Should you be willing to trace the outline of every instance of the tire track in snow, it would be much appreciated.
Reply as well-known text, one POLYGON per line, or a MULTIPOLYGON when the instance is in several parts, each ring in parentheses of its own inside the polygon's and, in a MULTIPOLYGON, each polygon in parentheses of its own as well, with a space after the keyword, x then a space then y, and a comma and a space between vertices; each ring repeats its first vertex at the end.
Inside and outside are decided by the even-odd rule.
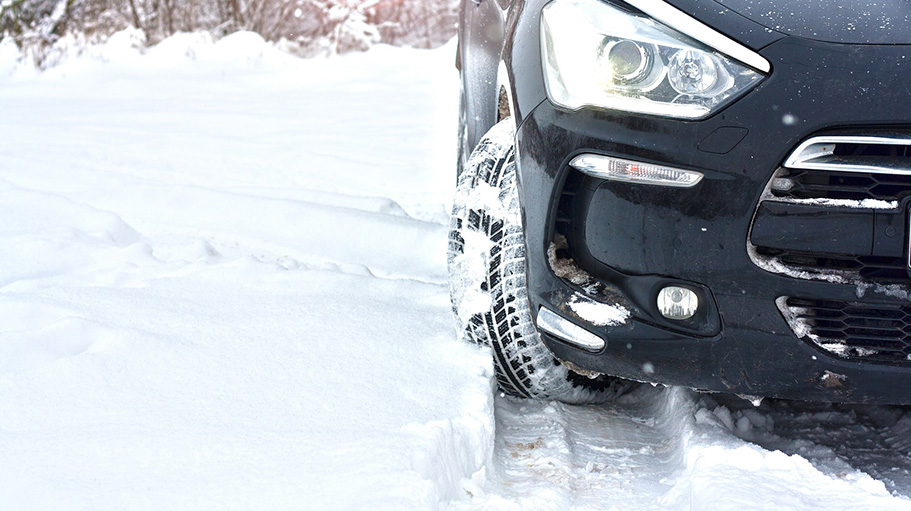
POLYGON ((495 456, 486 481, 466 491, 475 495, 461 509, 608 509, 614 508, 645 509, 655 508, 654 496, 670 490, 673 477, 683 464, 684 443, 688 432, 686 417, 692 415, 692 400, 687 391, 678 388, 667 390, 643 386, 607 406, 576 406, 544 401, 521 400, 500 396, 496 402, 496 433, 495 456))
POLYGON ((896 462, 902 474, 911 463, 907 451, 911 418, 894 407, 848 407, 856 412, 836 414, 826 423, 808 409, 833 406, 773 402, 769 412, 753 412, 751 404, 732 395, 701 395, 682 388, 654 388, 645 386, 605 406, 577 406, 501 397, 496 400, 496 436, 494 457, 486 472, 463 484, 468 498, 452 509, 590 510, 797 509, 911 509, 911 503, 881 471, 896 462), (833 443, 853 438, 861 443, 846 447, 845 457, 859 455, 870 442, 894 448, 890 457, 859 456, 869 462, 850 465, 815 440, 833 443), (772 423, 783 425, 778 436, 770 434, 772 423), (734 404, 734 413, 716 400, 734 404), (793 424, 817 425, 813 428, 793 428, 793 424), (745 440, 751 430, 757 443, 745 440), (762 440, 777 439, 778 447, 762 440), (867 442, 862 431, 874 438, 867 442))

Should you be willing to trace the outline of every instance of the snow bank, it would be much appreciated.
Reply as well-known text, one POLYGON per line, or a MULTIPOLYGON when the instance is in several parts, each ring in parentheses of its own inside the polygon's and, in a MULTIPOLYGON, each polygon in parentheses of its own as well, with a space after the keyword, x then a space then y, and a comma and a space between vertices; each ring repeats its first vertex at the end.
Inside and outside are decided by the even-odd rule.
POLYGON ((685 467, 674 486, 660 501, 668 509, 718 510, 769 509, 884 509, 910 509, 911 505, 907 500, 894 498, 882 483, 862 472, 853 469, 833 475, 826 474, 802 456, 764 449, 756 445, 746 444, 724 433, 729 431, 743 434, 757 424, 762 430, 767 426, 761 415, 757 417, 740 414, 735 420, 724 406, 712 410, 698 409, 696 414, 697 424, 685 448, 685 467))
POLYGON ((17 67, 20 54, 19 50, 12 38, 0 38, 0 78, 10 76, 17 67))
POLYGON ((304 61, 282 51, 255 32, 237 31, 216 41, 209 32, 178 33, 151 47, 146 47, 146 37, 142 31, 131 27, 115 33, 109 37, 101 44, 94 44, 81 35, 69 33, 46 49, 31 51, 42 51, 41 55, 21 54, 11 38, 7 38, 0 43, 0 78, 14 76, 30 78, 37 74, 36 61, 41 61, 41 67, 47 75, 57 77, 75 73, 88 72, 96 73, 101 69, 110 69, 112 64, 124 69, 141 68, 148 70, 205 69, 210 72, 217 68, 227 71, 249 68, 261 69, 270 67, 305 66, 304 61))
POLYGON ((60 65, 42 73, 28 73, 8 43, 0 43, 0 261, 0 507, 14 509, 433 509, 464 494, 462 484, 487 464, 493 441, 490 354, 456 341, 445 282, 446 213, 451 184, 458 85, 451 64, 452 46, 435 51, 377 49, 365 55, 303 61, 278 53, 254 34, 239 33, 215 42, 198 34, 182 34, 144 52, 131 33, 120 33, 103 46, 61 55, 60 65))

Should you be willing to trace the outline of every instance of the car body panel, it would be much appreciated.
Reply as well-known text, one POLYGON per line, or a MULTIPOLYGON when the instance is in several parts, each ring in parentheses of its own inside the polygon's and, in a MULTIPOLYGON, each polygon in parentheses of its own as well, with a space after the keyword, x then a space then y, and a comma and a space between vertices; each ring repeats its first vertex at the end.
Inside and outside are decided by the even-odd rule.
POLYGON ((812 40, 848 44, 910 44, 911 40, 907 26, 911 26, 911 4, 904 0, 879 0, 875 2, 828 0, 804 0, 789 2, 778 0, 714 0, 717 4, 727 8, 769 29, 780 33, 812 40))

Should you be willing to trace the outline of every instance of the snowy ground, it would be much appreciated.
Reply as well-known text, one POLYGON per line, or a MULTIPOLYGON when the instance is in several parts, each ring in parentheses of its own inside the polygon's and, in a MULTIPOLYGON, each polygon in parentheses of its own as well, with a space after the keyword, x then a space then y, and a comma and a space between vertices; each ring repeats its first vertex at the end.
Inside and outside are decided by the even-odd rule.
POLYGON ((176 36, 141 55, 125 33, 40 75, 17 62, 12 46, 0 45, 0 508, 5 509, 670 509, 911 509, 911 413, 907 408, 815 405, 766 401, 758 408, 731 396, 701 396, 684 389, 641 388, 610 407, 593 408, 507 399, 492 392, 488 354, 455 341, 445 283, 446 211, 453 180, 457 81, 450 46, 432 52, 378 47, 368 53, 304 61, 275 52, 251 34, 238 34, 214 44, 201 35, 176 36))

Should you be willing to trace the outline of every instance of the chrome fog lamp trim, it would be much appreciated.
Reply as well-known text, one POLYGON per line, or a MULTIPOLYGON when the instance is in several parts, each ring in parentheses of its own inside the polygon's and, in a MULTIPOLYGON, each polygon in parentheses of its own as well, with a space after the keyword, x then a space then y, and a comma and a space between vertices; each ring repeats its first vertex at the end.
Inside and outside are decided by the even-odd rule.
POLYGON ((699 172, 653 164, 594 154, 582 154, 572 159, 570 165, 585 174, 602 179, 641 184, 656 185, 672 187, 692 187, 701 181, 703 174, 699 172))
POLYGON ((537 327, 542 331, 550 335, 568 343, 591 351, 601 351, 606 345, 605 341, 594 334, 563 318, 554 312, 542 306, 538 312, 536 323, 537 327))
POLYGON ((661 0, 623 0, 628 4, 666 25, 752 68, 769 74, 771 66, 767 60, 757 53, 672 6, 661 0))

